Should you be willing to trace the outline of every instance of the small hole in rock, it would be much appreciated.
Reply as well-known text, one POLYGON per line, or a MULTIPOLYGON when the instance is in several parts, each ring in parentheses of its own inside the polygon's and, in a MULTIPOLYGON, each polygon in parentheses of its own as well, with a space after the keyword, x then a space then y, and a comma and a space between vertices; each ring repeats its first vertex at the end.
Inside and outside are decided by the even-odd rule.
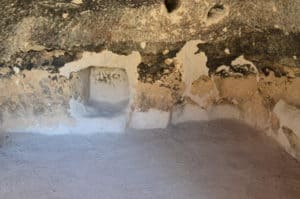
POLYGON ((177 9, 179 7, 180 1, 178 0, 164 0, 164 2, 168 12, 170 13, 177 9))
POLYGON ((207 17, 208 15, 208 18, 214 17, 219 15, 223 14, 225 9, 224 5, 220 4, 217 4, 213 6, 209 11, 207 17))

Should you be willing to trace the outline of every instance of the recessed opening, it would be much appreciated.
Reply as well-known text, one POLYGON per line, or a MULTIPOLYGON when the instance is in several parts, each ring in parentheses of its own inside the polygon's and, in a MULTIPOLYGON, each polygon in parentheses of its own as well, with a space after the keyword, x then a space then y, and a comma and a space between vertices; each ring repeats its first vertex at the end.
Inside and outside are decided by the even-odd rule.
POLYGON ((215 23, 220 23, 223 19, 229 15, 229 7, 223 4, 218 3, 216 4, 215 4, 211 7, 210 8, 207 13, 207 17, 206 24, 208 25, 217 24, 215 23))
POLYGON ((177 9, 178 8, 180 4, 180 0, 164 0, 164 3, 166 7, 168 12, 170 13, 177 9))
POLYGON ((87 117, 113 117, 121 114, 125 112, 129 104, 130 93, 129 88, 129 83, 127 74, 125 70, 120 68, 96 67, 90 67, 79 72, 79 75, 82 82, 82 99, 87 111, 84 116, 87 117))
POLYGON ((209 11, 207 15, 208 18, 212 18, 217 17, 223 14, 224 14, 225 8, 223 4, 215 4, 209 11))

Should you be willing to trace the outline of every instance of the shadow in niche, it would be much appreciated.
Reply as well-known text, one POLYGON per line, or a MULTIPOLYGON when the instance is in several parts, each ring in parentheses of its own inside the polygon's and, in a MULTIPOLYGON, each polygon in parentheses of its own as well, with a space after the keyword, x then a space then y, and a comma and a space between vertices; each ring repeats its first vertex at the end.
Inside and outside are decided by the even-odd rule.
POLYGON ((97 67, 89 67, 78 72, 82 84, 81 93, 83 97, 83 108, 79 113, 82 117, 91 118, 109 118, 118 117, 121 115, 126 115, 128 108, 130 99, 129 82, 127 74, 125 70, 119 68, 97 67))
POLYGON ((94 101, 96 100, 89 100, 85 105, 87 112, 84 116, 85 117, 91 118, 102 117, 107 117, 109 118, 118 116, 126 113, 127 107, 129 103, 129 100, 125 100, 117 103, 111 104, 113 103, 94 101))
POLYGON ((166 7, 168 12, 170 13, 177 9, 179 7, 180 1, 181 0, 164 0, 164 3, 166 7))
POLYGON ((215 4, 209 11, 207 15, 208 18, 216 17, 216 16, 224 14, 225 9, 224 5, 220 4, 215 4))

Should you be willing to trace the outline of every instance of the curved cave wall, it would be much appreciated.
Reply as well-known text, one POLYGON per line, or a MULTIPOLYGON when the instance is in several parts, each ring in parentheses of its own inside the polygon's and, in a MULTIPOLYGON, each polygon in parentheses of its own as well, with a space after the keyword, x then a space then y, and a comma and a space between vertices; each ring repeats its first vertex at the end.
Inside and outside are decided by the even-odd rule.
POLYGON ((300 20, 300 0, 255 0, 251 1, 231 0, 95 0, 30 0, 26 1, 8 0, 2 3, 0 26, 0 117, 1 131, 39 132, 48 134, 73 133, 122 132, 127 128, 147 129, 156 128, 165 128, 169 125, 190 121, 202 121, 218 119, 237 119, 266 133, 272 137, 293 156, 300 159, 300 20))

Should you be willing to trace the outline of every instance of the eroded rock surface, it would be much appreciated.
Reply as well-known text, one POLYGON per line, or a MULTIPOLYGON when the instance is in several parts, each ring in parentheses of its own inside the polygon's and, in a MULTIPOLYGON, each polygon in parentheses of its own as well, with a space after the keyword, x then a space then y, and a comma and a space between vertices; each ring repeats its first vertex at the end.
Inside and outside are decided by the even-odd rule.
POLYGON ((92 131, 122 131, 126 128, 164 128, 169 125, 189 121, 199 121, 226 118, 240 120, 266 132, 277 140, 294 157, 299 158, 300 150, 300 137, 297 129, 299 122, 290 123, 288 118, 298 115, 300 104, 300 12, 300 0, 256 0, 252 1, 226 0, 219 1, 211 0, 202 1, 196 0, 79 0, 39 0, 8 0, 2 3, 3 10, 0 14, 0 122, 2 131, 24 131, 55 132, 68 133, 92 131), (98 75, 93 75, 96 70, 98 75))

